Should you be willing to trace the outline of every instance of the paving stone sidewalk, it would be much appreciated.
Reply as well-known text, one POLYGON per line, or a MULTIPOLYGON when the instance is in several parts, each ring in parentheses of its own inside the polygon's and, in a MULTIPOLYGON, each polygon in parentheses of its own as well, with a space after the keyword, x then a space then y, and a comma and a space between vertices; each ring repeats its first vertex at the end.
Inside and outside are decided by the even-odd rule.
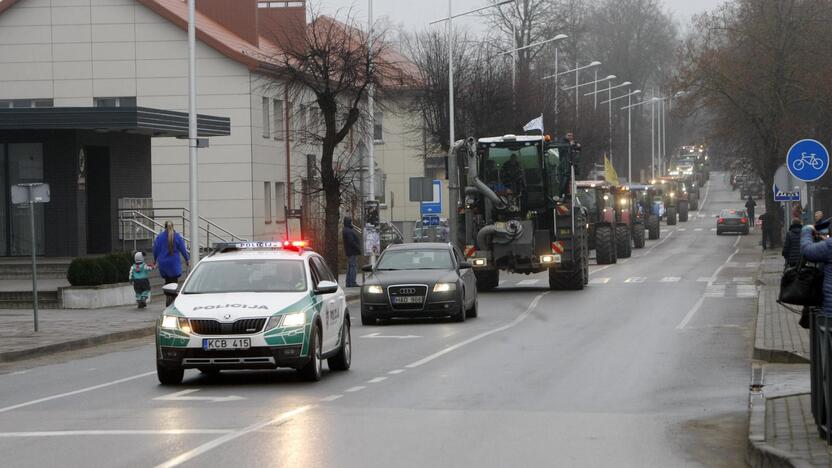
POLYGON ((760 287, 754 353, 754 358, 770 362, 799 363, 809 362, 809 330, 800 327, 798 323, 800 316, 794 311, 799 311, 799 307, 795 307, 791 310, 777 303, 780 280, 783 268, 783 260, 778 251, 770 250, 764 253, 759 276, 760 287))

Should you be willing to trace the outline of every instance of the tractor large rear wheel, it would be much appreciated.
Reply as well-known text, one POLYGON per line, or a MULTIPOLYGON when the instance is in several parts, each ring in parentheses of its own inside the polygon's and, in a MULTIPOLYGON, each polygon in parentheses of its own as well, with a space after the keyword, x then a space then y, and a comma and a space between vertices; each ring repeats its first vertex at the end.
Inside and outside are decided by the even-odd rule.
POLYGON ((637 249, 643 248, 645 245, 645 225, 641 222, 635 222, 632 227, 632 235, 634 247, 637 249))
POLYGON ((679 204, 679 221, 682 222, 686 222, 688 221, 689 209, 689 203, 686 201, 680 201, 679 204))
POLYGON ((489 291, 499 287, 499 270, 475 270, 477 291, 489 291))
POLYGON ((699 196, 695 194, 692 194, 689 201, 689 209, 693 211, 698 211, 699 209, 699 196))
POLYGON ((617 258, 629 258, 631 255, 631 240, 630 227, 625 224, 618 224, 616 227, 616 254, 617 258))
POLYGON ((672 225, 676 225, 677 223, 677 211, 676 207, 668 207, 666 211, 666 224, 670 226, 672 225))
POLYGON ((614 264, 617 260, 616 254, 615 235, 612 226, 606 225, 596 226, 595 232, 596 236, 595 242, 596 258, 596 262, 599 264, 614 264))
POLYGON ((652 214, 648 215, 647 222, 648 238, 651 240, 655 240, 659 239, 660 235, 660 224, 658 216, 652 214))

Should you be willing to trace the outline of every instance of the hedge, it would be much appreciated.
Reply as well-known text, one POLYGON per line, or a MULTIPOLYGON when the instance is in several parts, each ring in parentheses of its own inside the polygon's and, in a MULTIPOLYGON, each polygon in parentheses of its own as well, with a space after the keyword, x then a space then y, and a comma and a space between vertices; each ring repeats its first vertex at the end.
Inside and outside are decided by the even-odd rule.
POLYGON ((70 284, 74 286, 96 286, 104 284, 112 284, 126 282, 129 280, 129 271, 133 263, 133 254, 129 252, 117 252, 101 257, 82 257, 74 259, 70 265, 67 274, 67 278, 70 284))

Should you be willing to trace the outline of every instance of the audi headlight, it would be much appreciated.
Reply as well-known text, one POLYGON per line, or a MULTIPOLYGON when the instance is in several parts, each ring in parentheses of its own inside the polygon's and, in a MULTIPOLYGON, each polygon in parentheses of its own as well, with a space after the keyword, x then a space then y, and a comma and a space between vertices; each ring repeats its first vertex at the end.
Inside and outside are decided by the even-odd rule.
POLYGON ((433 292, 437 293, 441 293, 455 291, 456 289, 456 283, 436 283, 433 289, 433 292))
POLYGON ((291 327, 296 327, 305 325, 306 321, 306 314, 303 312, 294 313, 283 315, 282 327, 286 328, 291 327))
POLYGON ((368 294, 383 294, 383 288, 379 285, 366 285, 364 291, 368 294))

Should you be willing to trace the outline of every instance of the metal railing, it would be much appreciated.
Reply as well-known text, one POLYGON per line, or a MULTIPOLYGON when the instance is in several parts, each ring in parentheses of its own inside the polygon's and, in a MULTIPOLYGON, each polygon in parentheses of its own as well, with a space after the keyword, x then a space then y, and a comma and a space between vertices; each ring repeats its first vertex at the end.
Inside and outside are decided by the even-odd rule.
POLYGON ((810 355, 811 409, 820 437, 826 441, 828 445, 832 445, 832 398, 832 316, 828 316, 820 312, 820 309, 813 309, 810 315, 810 355))
MULTIPOLYGON (((133 247, 136 251, 138 240, 152 240, 158 232, 164 229, 164 221, 172 221, 179 231, 190 233, 191 218, 189 209, 183 208, 143 208, 141 209, 119 209, 118 212, 121 229, 122 248, 124 249, 128 241, 133 240, 133 247), (126 234, 128 226, 135 229, 128 238, 126 234), (135 233, 146 233, 147 237, 142 238, 135 233)), ((246 239, 236 235, 212 221, 200 216, 198 226, 200 234, 198 241, 199 250, 209 249, 213 242, 224 242, 245 241, 246 239)), ((188 245, 188 249, 192 249, 190 238, 183 235, 183 238, 188 245)))

